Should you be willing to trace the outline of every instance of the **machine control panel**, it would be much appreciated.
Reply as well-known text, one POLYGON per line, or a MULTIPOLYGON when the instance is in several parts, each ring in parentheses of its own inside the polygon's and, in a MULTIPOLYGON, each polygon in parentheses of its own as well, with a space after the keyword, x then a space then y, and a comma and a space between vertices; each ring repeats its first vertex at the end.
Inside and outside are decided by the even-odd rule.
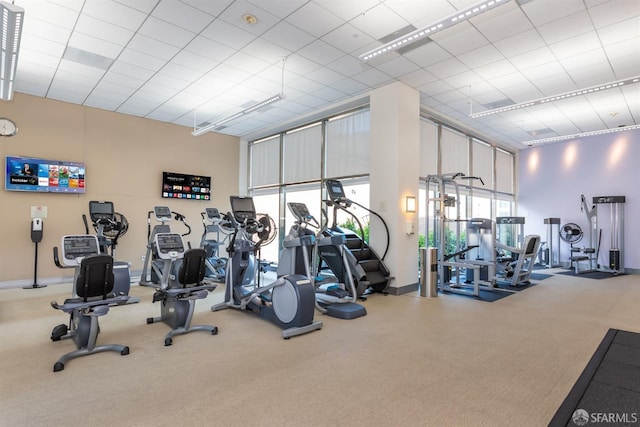
POLYGON ((185 246, 181 235, 176 233, 157 233, 154 238, 158 256, 161 259, 176 259, 184 257, 185 246))
POLYGON ((65 266, 73 267, 78 266, 85 257, 93 255, 99 254, 99 245, 97 237, 93 235, 67 235, 62 237, 62 259, 65 266))

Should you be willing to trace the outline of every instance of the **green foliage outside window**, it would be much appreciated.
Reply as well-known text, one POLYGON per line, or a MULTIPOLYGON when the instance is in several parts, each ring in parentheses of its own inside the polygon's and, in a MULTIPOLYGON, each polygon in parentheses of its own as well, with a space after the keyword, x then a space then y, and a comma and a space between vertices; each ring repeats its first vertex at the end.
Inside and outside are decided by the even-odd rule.
POLYGON ((353 231, 355 233, 368 244, 369 242, 369 232, 370 228, 368 223, 363 224, 364 238, 362 235, 361 230, 357 223, 351 218, 349 218, 343 223, 339 224, 339 227, 353 231))

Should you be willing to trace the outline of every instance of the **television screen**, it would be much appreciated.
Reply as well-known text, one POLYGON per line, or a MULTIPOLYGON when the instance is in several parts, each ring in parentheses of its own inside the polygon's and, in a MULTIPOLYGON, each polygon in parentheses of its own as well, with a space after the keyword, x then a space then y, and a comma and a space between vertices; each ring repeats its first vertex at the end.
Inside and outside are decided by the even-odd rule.
POLYGON ((170 172, 163 172, 162 189, 162 198, 184 199, 199 200, 210 200, 210 193, 211 177, 194 175, 189 175, 170 172))
POLYGON ((41 159, 37 158, 6 156, 5 190, 16 191, 53 192, 60 193, 85 193, 85 167, 84 163, 41 159))

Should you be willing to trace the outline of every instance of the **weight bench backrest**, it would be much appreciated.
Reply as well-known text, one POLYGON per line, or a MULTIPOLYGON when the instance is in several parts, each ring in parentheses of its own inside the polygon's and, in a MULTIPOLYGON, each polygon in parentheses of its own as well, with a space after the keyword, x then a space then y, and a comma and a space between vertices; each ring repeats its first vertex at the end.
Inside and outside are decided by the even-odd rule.
POLYGON ((178 274, 178 283, 184 288, 196 286, 200 284, 204 280, 206 268, 205 262, 206 258, 206 250, 199 248, 195 249, 190 249, 185 252, 182 261, 178 274))
POLYGON ((94 299, 98 297, 105 299, 112 296, 111 294, 114 285, 113 262, 113 258, 109 255, 102 254, 87 256, 81 261, 80 270, 75 283, 76 293, 85 302, 89 299, 94 299))
POLYGON ((531 235, 533 236, 528 236, 528 240, 525 252, 525 255, 531 255, 536 253, 537 252, 537 248, 540 240, 540 236, 536 235, 531 235))

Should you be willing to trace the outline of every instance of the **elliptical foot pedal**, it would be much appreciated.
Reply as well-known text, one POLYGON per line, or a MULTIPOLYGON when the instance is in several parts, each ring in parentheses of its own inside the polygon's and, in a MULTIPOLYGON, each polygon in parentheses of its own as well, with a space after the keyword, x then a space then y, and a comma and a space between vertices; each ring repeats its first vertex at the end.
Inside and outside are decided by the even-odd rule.
POLYGON ((367 313, 365 307, 359 304, 355 303, 334 303, 326 306, 326 315, 337 318, 347 320, 355 319, 359 317, 365 316, 367 313))
POLYGON ((64 336, 68 333, 68 329, 67 325, 63 324, 61 324, 54 327, 51 334, 51 340, 54 341, 58 341, 64 336))

